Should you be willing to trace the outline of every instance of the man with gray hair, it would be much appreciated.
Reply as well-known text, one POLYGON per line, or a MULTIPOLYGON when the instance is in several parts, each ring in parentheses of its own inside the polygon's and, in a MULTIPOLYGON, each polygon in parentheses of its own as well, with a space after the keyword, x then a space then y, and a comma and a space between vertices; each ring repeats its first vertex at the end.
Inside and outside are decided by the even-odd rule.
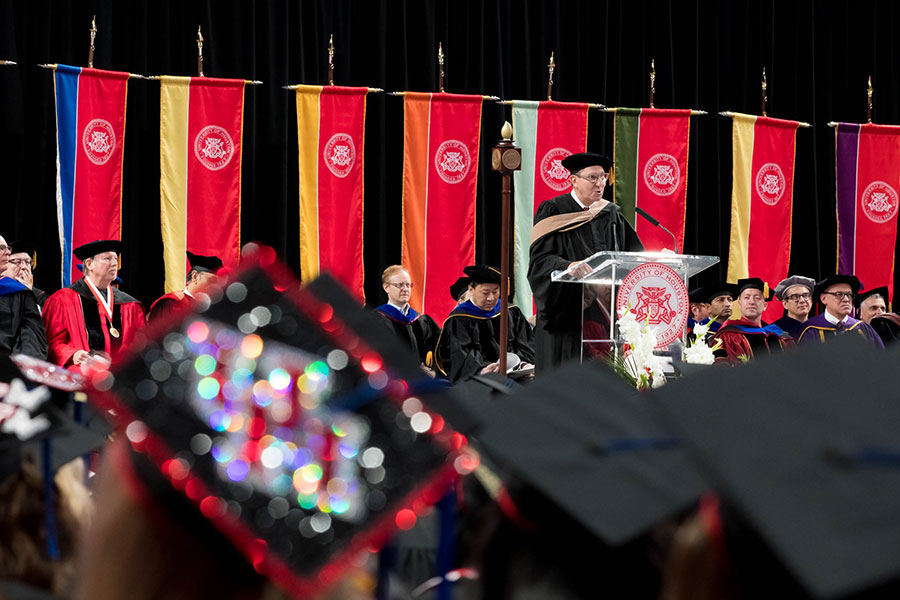
POLYGON ((22 353, 36 358, 45 359, 47 355, 48 345, 44 327, 34 295, 24 284, 10 276, 3 276, 8 266, 11 250, 4 237, 0 235, 0 354, 11 353, 22 353))
POLYGON ((775 298, 782 303, 787 314, 773 323, 790 335, 796 342, 803 328, 802 325, 808 320, 812 305, 812 296, 816 283, 814 279, 798 275, 794 275, 783 280, 775 287, 775 298))

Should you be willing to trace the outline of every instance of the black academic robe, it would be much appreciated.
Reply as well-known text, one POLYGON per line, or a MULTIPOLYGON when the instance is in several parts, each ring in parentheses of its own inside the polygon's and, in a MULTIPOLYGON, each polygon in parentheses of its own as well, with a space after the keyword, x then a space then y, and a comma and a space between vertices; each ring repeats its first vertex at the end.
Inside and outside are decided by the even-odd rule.
POLYGON ((47 358, 48 345, 43 322, 33 292, 16 281, 4 278, 9 285, 0 286, 0 350, 10 353, 21 353, 41 359, 47 358))
POLYGON ((383 305, 375 308, 375 314, 380 317, 381 322, 395 334, 400 341, 416 355, 421 363, 430 366, 431 361, 429 356, 433 353, 439 338, 441 329, 430 316, 423 314, 418 314, 410 308, 412 315, 408 318, 389 305, 383 305))
MULTIPOLYGON (((453 382, 461 381, 479 373, 484 367, 499 360, 499 341, 500 327, 499 312, 491 317, 476 315, 478 309, 466 311, 466 307, 475 307, 469 300, 453 310, 444 323, 437 346, 436 367, 453 382)), ((509 306, 508 336, 508 352, 514 353, 524 362, 533 363, 535 358, 534 353, 534 334, 531 326, 520 310, 514 306, 509 306)))
MULTIPOLYGON (((568 230, 552 232, 535 241, 530 248, 528 278, 534 297, 537 313, 535 334, 536 371, 547 371, 569 360, 578 360, 581 354, 582 286, 570 283, 551 283, 551 272, 566 270, 571 262, 582 260, 602 250, 643 251, 643 245, 632 227, 620 213, 607 206, 592 220, 568 230), (614 244, 613 227, 617 244, 614 244)), ((534 224, 554 215, 578 212, 583 210, 568 193, 543 202, 534 217, 534 224)))

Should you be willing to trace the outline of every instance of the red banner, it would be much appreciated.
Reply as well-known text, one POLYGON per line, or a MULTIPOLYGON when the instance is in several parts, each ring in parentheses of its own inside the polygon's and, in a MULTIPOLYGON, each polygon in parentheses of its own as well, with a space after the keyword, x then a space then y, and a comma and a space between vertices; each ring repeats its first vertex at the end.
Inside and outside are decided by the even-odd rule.
POLYGON ((442 323, 455 304, 448 290, 462 273, 462 268, 475 262, 475 205, 482 96, 420 93, 407 92, 405 99, 402 262, 410 273, 414 287, 410 300, 412 307, 442 323))

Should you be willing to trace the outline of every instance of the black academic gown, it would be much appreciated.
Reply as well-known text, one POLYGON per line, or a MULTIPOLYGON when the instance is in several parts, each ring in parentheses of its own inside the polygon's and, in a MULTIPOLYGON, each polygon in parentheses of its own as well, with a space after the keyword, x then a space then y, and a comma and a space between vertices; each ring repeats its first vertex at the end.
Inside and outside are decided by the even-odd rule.
MULTIPOLYGON (((582 286, 570 283, 551 283, 551 273, 566 269, 572 262, 582 260, 602 250, 643 251, 643 246, 633 228, 621 214, 607 206, 591 221, 568 230, 549 233, 531 244, 528 278, 533 293, 537 311, 535 334, 536 371, 542 372, 556 367, 569 360, 578 360, 581 354, 582 286), (614 244, 613 223, 618 247, 614 244)), ((568 193, 543 202, 534 217, 535 224, 550 216, 576 212, 583 210, 568 193)))
POLYGON ((32 291, 17 282, 9 282, 15 285, 0 290, 0 351, 11 353, 21 353, 41 359, 47 359, 48 345, 44 326, 35 297, 32 291))
MULTIPOLYGON (((440 371, 454 382, 461 381, 479 373, 484 367, 499 360, 499 344, 500 324, 499 313, 489 318, 466 313, 462 305, 453 311, 444 323, 437 346, 436 364, 440 371)), ((532 328, 520 310, 514 306, 509 306, 508 337, 508 352, 514 353, 524 362, 533 363, 535 358, 534 353, 534 334, 532 328)), ((468 300, 464 305, 474 306, 468 300)))
POLYGON ((395 308, 392 312, 390 305, 383 305, 378 307, 374 311, 386 327, 390 329, 404 345, 408 347, 419 359, 421 363, 430 366, 429 355, 433 353, 438 341, 441 329, 430 316, 423 314, 416 314, 412 319, 406 318, 395 308))

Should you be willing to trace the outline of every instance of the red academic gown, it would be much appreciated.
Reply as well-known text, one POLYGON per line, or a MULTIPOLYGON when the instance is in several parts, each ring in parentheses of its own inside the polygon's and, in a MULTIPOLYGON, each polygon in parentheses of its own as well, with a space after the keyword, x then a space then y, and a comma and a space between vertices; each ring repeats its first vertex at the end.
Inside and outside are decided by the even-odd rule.
POLYGON ((133 341, 136 333, 145 324, 144 309, 138 300, 113 287, 113 326, 121 333, 118 339, 109 333, 110 324, 104 307, 98 302, 82 278, 69 286, 50 295, 44 306, 43 315, 49 347, 48 360, 63 366, 70 366, 73 354, 79 350, 104 352, 113 358, 133 341))
POLYGON ((152 322, 166 317, 179 311, 185 310, 185 306, 190 306, 196 303, 196 300, 187 295, 184 291, 175 291, 165 294, 152 303, 148 315, 148 322, 152 322))

